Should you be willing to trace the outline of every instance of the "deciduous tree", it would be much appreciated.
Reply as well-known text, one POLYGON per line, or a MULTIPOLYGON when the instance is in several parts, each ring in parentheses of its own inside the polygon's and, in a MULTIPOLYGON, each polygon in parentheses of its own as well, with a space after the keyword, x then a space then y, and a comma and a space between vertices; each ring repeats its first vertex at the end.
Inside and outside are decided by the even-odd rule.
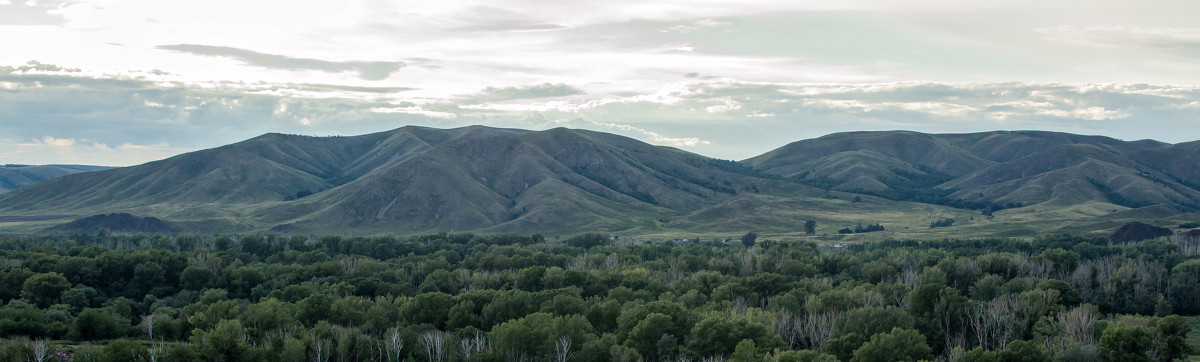
POLYGON ((54 272, 50 273, 40 273, 32 275, 25 281, 21 291, 20 296, 35 304, 40 308, 45 308, 52 304, 57 303, 63 292, 71 288, 71 285, 63 275, 59 273, 54 272))
POLYGON ((925 336, 915 330, 906 330, 895 327, 891 332, 878 334, 871 337, 869 341, 854 352, 854 356, 850 361, 855 362, 866 362, 915 361, 931 358, 931 349, 925 341, 925 336))

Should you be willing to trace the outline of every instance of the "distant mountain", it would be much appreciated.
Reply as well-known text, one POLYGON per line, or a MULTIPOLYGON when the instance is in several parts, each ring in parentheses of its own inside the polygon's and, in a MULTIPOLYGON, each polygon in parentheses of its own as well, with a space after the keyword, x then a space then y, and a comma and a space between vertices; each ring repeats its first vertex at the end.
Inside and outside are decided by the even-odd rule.
POLYGON ((997 132, 941 135, 899 131, 842 133, 796 142, 743 162, 720 160, 607 133, 562 128, 533 131, 475 126, 453 129, 410 127, 352 137, 316 137, 269 134, 226 146, 184 154, 136 166, 62 176, 0 195, 0 231, 76 230, 148 219, 187 232, 262 232, 363 234, 450 231, 573 233, 584 231, 620 231, 634 233, 744 232, 750 230, 780 233, 794 233, 805 220, 817 220, 826 237, 845 238, 832 230, 881 222, 891 237, 960 232, 1012 236, 1048 231, 1108 231, 1124 222, 1142 218, 1181 219, 1200 205, 1199 177, 1200 142, 1173 145, 1150 141, 1127 142, 1108 138, 1045 132, 997 132), (930 222, 956 217, 955 226, 931 231, 930 222), (55 229, 55 225, 89 215, 109 215, 107 219, 92 217, 55 229), (994 218, 990 212, 1005 208, 1017 210, 994 218))
POLYGON ((1200 145, 1196 142, 1172 145, 1154 141, 1127 142, 1105 137, 1031 131, 954 134, 926 134, 901 131, 841 133, 792 143, 744 162, 759 171, 787 177, 809 185, 842 191, 867 193, 898 200, 910 200, 976 208, 1000 208, 1046 203, 1062 205, 1098 201, 1134 208, 1156 205, 1165 205, 1183 212, 1200 210, 1200 173, 1194 165, 1200 164, 1200 145))
POLYGON ((80 172, 85 172, 103 170, 111 168, 102 166, 68 165, 25 165, 7 164, 0 167, 0 194, 8 192, 40 181, 80 172))

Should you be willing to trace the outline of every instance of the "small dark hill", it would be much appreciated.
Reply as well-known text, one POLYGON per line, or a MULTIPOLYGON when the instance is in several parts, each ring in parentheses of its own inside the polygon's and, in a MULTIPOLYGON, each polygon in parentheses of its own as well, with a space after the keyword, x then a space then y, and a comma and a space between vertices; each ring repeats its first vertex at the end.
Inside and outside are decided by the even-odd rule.
POLYGON ((177 233, 183 231, 181 227, 172 223, 153 217, 141 217, 125 213, 112 213, 91 216, 78 219, 70 222, 45 229, 44 232, 57 233, 88 233, 95 232, 102 228, 106 228, 113 232, 120 233, 177 233))
POLYGON ((1155 226, 1139 222, 1129 222, 1119 228, 1109 235, 1110 240, 1114 243, 1125 243, 1153 239, 1174 234, 1170 229, 1155 226))

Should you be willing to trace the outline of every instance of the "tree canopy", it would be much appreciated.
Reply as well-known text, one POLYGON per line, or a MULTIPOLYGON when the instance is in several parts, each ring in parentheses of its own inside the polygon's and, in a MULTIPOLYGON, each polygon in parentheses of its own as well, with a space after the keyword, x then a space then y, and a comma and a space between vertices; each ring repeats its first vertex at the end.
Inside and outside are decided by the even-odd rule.
MULTIPOLYGON (((1190 356, 1188 316, 1200 309, 1200 256, 1167 240, 1114 245, 1102 239, 1055 234, 1031 240, 1009 239, 886 240, 835 248, 803 240, 766 240, 748 232, 744 243, 677 243, 667 240, 618 241, 599 233, 552 239, 537 235, 440 234, 371 237, 251 235, 84 235, 40 237, 0 236, 0 331, 0 360, 30 360, 38 350, 67 354, 79 360, 151 359, 169 361, 417 360, 450 361, 536 360, 579 361, 707 359, 800 361, 965 360, 1173 360, 1190 356)), ((730 237, 701 235, 713 241, 730 237)))

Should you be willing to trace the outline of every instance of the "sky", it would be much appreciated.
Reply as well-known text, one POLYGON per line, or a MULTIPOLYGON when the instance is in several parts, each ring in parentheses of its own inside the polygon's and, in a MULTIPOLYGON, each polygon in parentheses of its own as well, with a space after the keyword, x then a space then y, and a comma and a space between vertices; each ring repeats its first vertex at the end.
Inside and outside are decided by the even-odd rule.
POLYGON ((992 1, 956 0, 632 0, 572 1, 521 0, 459 1, 0 0, 0 164, 78 164, 128 166, 239 141, 270 132, 312 135, 356 135, 412 125, 449 128, 475 124, 536 130, 565 127, 606 131, 718 158, 742 160, 792 142, 837 132, 888 130, 953 133, 999 130, 1048 130, 1175 143, 1200 140, 1200 2, 1186 0, 992 1))

